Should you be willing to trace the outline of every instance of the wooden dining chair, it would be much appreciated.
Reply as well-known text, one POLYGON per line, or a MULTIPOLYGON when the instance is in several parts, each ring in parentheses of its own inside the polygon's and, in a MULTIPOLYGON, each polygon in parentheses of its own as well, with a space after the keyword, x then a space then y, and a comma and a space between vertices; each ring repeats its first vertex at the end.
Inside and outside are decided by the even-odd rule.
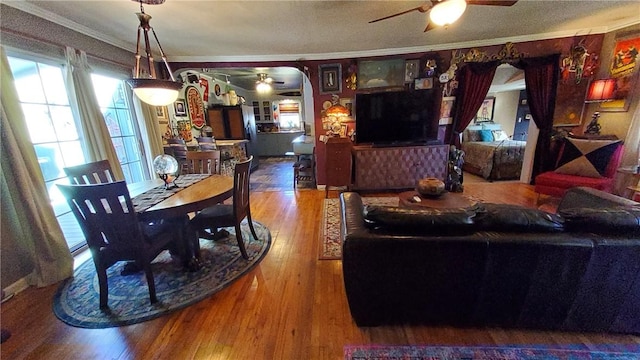
POLYGON ((182 242, 182 227, 171 221, 162 221, 151 224, 139 221, 131 200, 125 181, 85 185, 57 185, 60 190, 65 197, 84 234, 92 256, 98 277, 100 296, 100 309, 108 308, 108 292, 107 269, 119 261, 134 261, 138 268, 144 270, 149 291, 150 303, 157 302, 154 278, 150 263, 164 250, 169 249, 174 254, 183 254, 184 250, 182 242))
POLYGON ((206 151, 187 151, 186 158, 187 173, 192 174, 220 174, 220 151, 216 150, 210 150, 206 151))
POLYGON ((115 180, 110 164, 108 160, 101 160, 99 161, 93 162, 70 167, 66 167, 63 169, 71 184, 94 184, 114 182, 115 180))
POLYGON ((198 142, 199 149, 204 151, 209 150, 217 150, 217 147, 214 138, 210 137, 196 137, 196 141, 198 142))
POLYGON ((183 174, 187 172, 186 160, 186 156, 188 149, 183 139, 170 139, 168 141, 170 150, 165 149, 165 153, 171 152, 168 154, 174 157, 177 161, 179 165, 180 170, 180 174, 183 174))
POLYGON ((249 188, 250 166, 253 156, 246 160, 239 162, 235 165, 234 176, 234 184, 232 204, 218 204, 204 209, 195 215, 195 216, 190 222, 191 226, 198 231, 210 230, 211 231, 221 227, 235 226, 236 237, 241 254, 245 259, 249 259, 243 240, 240 223, 246 218, 251 232, 254 238, 258 240, 252 221, 249 197, 249 188))

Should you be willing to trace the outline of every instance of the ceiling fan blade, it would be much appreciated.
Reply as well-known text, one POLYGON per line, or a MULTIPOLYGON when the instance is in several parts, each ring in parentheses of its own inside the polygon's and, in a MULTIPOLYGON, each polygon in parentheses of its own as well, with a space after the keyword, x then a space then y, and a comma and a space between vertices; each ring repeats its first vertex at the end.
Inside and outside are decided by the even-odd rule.
POLYGON ((470 5, 479 5, 500 6, 511 6, 518 2, 516 1, 518 0, 511 0, 513 1, 505 0, 466 0, 467 4, 470 5))
POLYGON ((435 29, 437 26, 432 23, 428 20, 427 21, 427 25, 424 31, 425 32, 435 29))
POLYGON ((373 23, 377 22, 391 18, 406 14, 414 11, 418 11, 422 13, 423 13, 427 11, 431 8, 431 4, 426 4, 401 12, 391 15, 377 19, 370 21, 369 22, 369 23, 373 23))
POLYGON ((272 81, 273 84, 281 84, 281 85, 286 83, 283 81, 272 81))

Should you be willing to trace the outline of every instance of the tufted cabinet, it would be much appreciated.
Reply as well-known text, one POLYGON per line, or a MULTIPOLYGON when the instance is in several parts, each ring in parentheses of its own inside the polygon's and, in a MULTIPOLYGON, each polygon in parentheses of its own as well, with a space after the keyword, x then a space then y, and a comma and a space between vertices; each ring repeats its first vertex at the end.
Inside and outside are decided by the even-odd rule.
POLYGON ((431 145, 426 146, 392 147, 378 148, 367 146, 357 146, 353 148, 354 160, 354 172, 355 176, 354 189, 363 190, 371 190, 394 189, 414 188, 418 180, 427 177, 434 177, 444 181, 446 177, 449 145, 431 145))

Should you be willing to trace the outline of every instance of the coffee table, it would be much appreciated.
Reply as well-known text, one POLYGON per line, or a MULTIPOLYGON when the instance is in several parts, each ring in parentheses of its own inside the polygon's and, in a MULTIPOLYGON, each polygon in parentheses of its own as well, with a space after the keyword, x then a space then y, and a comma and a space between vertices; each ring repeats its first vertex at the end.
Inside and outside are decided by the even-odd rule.
POLYGON ((405 208, 419 209, 430 208, 440 209, 457 208, 465 208, 474 206, 476 202, 463 195, 462 193, 450 192, 445 193, 439 197, 424 197, 420 195, 415 191, 407 191, 399 194, 399 206, 405 208), (422 200, 420 202, 416 202, 412 197, 417 196, 422 200))

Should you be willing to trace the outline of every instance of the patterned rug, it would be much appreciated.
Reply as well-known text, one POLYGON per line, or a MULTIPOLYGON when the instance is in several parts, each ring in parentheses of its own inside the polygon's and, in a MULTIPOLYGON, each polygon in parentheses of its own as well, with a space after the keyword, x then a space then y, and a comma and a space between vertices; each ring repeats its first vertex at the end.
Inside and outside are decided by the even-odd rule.
MULTIPOLYGON (((323 214, 323 218, 321 224, 319 258, 321 260, 337 260, 341 259, 341 255, 342 245, 340 235, 340 227, 341 225, 339 207, 339 198, 324 199, 323 214)), ((399 200, 397 197, 362 197, 364 205, 398 206, 399 200)))
POLYGON ((636 360, 640 359, 640 346, 636 345, 622 346, 604 346, 603 350, 593 351, 585 349, 575 349, 569 348, 553 349, 542 347, 523 348, 519 347, 480 347, 458 346, 391 346, 370 345, 366 346, 344 346, 344 360, 471 360, 636 360))
POLYGON ((241 256, 235 236, 234 227, 226 228, 230 233, 229 237, 216 241, 200 240, 202 268, 196 272, 188 272, 177 262, 173 261, 167 251, 163 252, 152 264, 156 287, 158 303, 151 305, 145 277, 143 271, 127 276, 119 275, 126 263, 120 262, 112 266, 107 272, 109 291, 108 310, 104 312, 99 309, 99 286, 94 264, 91 258, 76 269, 74 276, 63 283, 54 296, 53 311, 58 318, 69 325, 86 328, 103 328, 129 325, 153 319, 178 309, 186 307, 206 298, 223 289, 248 272, 264 258, 271 245, 271 235, 268 228, 254 220, 254 227, 259 238, 257 242, 252 236, 245 220, 242 224, 242 231, 246 249, 250 259, 246 260, 241 256))

